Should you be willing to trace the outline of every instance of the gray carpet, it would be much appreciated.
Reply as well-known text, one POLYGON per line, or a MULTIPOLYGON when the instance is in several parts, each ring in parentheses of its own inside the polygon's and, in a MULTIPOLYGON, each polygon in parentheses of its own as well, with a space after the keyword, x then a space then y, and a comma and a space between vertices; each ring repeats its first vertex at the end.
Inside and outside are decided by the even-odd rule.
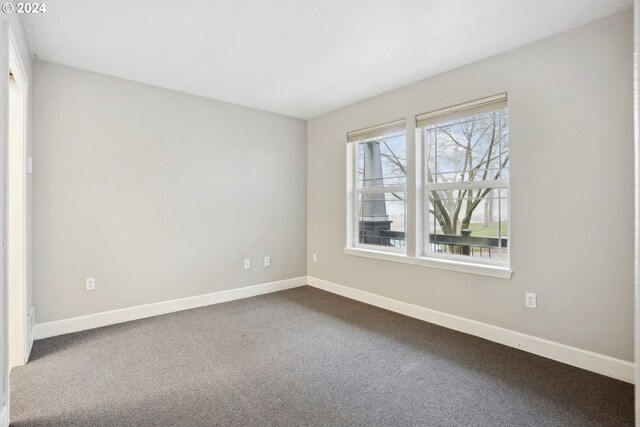
POLYGON ((631 385, 527 353, 369 306, 309 287, 302 288, 36 341, 29 364, 11 372, 12 426, 373 426, 547 426, 630 425, 633 421, 633 389, 631 385))

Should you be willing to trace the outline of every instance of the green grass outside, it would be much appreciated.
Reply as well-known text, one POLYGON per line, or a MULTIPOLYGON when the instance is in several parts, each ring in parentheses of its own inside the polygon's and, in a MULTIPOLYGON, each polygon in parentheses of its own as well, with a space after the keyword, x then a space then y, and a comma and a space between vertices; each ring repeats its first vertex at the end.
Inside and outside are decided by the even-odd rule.
MULTIPOLYGON (((491 222, 486 225, 486 227, 484 223, 472 223, 469 227, 472 231, 471 236, 480 237, 498 237, 498 222, 491 222)), ((500 230, 502 237, 508 236, 508 221, 503 221, 501 225, 501 230, 500 230)))

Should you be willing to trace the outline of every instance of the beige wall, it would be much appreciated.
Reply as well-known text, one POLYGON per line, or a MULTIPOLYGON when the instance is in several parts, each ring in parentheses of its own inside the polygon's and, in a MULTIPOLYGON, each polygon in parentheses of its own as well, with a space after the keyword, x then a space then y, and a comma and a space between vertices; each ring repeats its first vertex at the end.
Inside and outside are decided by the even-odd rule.
POLYGON ((373 293, 630 361, 633 357, 633 182, 632 13, 628 11, 489 59, 431 78, 310 120, 308 124, 308 250, 307 259, 309 275, 373 293), (411 124, 415 115, 506 91, 509 96, 511 176, 511 246, 513 277, 507 280, 345 255, 346 225, 346 132, 406 117, 411 124), (524 292, 537 292, 538 308, 534 310, 524 307, 524 292), (312 263, 312 253, 318 253, 318 263, 312 263))
POLYGON ((305 275, 306 221, 306 125, 305 121, 194 96, 36 60, 34 96, 34 226, 34 299, 39 323, 120 308, 219 291, 305 275), (84 290, 85 277, 96 277, 97 289, 91 293, 84 290), (252 258, 253 270, 243 271, 243 258, 252 258), (262 256, 271 255, 271 268, 262 268, 262 256))

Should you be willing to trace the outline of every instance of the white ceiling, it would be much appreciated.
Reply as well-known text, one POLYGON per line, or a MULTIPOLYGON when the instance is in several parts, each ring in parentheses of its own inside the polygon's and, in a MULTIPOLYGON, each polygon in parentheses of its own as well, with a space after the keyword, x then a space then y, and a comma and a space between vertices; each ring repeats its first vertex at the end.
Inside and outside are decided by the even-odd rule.
POLYGON ((310 118, 372 96, 517 47, 631 7, 631 0, 270 0, 111 0, 105 1, 60 0, 46 3, 46 14, 25 16, 25 24, 32 51, 41 59, 145 83, 301 118, 310 118))

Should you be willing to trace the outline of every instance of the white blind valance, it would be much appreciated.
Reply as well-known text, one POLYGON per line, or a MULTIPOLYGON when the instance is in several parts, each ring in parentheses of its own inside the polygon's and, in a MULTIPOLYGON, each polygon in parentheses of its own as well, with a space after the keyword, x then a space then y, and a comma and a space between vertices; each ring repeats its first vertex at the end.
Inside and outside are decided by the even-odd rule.
POLYGON ((404 119, 359 130, 350 132, 347 135, 347 142, 355 142, 370 139, 387 135, 394 133, 401 132, 406 130, 406 121, 404 119))
POLYGON ((507 104, 507 93, 501 94, 462 104, 426 113, 416 116, 416 128, 422 128, 427 127, 438 122, 448 121, 485 112, 506 108, 507 104))

